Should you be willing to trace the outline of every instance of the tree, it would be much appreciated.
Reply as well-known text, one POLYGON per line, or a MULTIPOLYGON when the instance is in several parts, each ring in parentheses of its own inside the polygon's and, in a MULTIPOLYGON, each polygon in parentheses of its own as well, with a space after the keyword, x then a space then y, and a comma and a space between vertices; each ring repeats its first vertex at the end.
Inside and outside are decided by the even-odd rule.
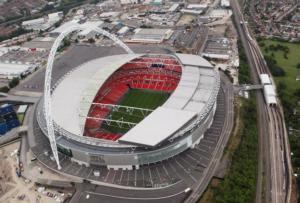
POLYGON ((19 84, 19 78, 15 77, 9 82, 9 88, 13 88, 19 84))
POLYGON ((300 69, 300 63, 298 63, 297 66, 298 69, 300 69))
POLYGON ((4 86, 0 88, 0 92, 8 93, 7 92, 9 91, 9 87, 5 86, 4 86))
POLYGON ((95 43, 95 40, 93 38, 89 38, 88 41, 88 42, 92 44, 93 43, 95 43))
POLYGON ((265 43, 263 42, 259 42, 259 46, 264 47, 265 45, 265 43))
POLYGON ((294 95, 300 99, 300 89, 297 89, 294 93, 294 95))

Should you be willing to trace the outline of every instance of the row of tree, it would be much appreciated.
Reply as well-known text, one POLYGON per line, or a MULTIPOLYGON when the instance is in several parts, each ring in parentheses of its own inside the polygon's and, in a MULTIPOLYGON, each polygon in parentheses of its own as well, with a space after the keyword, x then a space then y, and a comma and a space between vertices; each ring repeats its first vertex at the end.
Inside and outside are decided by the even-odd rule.
POLYGON ((6 93, 12 88, 16 87, 19 83, 20 79, 19 81, 19 78, 16 77, 14 78, 9 82, 8 86, 4 86, 0 88, 0 92, 2 92, 6 93))
POLYGON ((11 34, 7 35, 0 35, 0 42, 5 40, 13 38, 21 35, 24 34, 31 32, 31 30, 26 30, 22 28, 18 28, 18 29, 12 32, 11 34))
POLYGON ((239 73, 238 77, 240 85, 241 84, 249 84, 251 81, 249 73, 248 61, 242 44, 240 40, 237 41, 237 42, 239 54, 239 73))
POLYGON ((254 97, 249 100, 243 99, 243 105, 240 112, 242 125, 241 130, 241 141, 237 150, 233 153, 232 161, 229 172, 219 186, 215 191, 215 195, 212 202, 217 203, 247 202, 253 202, 255 198, 256 189, 257 169, 258 145, 258 136, 256 116, 256 108, 255 99, 254 97))
POLYGON ((266 55, 265 57, 264 57, 267 64, 273 76, 279 77, 281 76, 285 76, 285 72, 283 68, 278 65, 276 60, 271 56, 266 55))
MULTIPOLYGON (((214 191, 214 196, 212 202, 217 203, 247 202, 253 202, 255 198, 256 187, 257 171, 258 143, 258 136, 256 116, 257 115, 256 108, 255 99, 252 95, 250 99, 242 99, 242 106, 239 113, 240 115, 240 121, 241 125, 239 130, 241 135, 241 140, 238 147, 234 152, 232 157, 230 166, 229 170, 226 175, 224 180, 220 184, 214 191)), ((238 41, 239 57, 240 61, 239 70, 239 81, 241 84, 245 83, 249 84, 251 82, 249 64, 241 41, 238 41)))

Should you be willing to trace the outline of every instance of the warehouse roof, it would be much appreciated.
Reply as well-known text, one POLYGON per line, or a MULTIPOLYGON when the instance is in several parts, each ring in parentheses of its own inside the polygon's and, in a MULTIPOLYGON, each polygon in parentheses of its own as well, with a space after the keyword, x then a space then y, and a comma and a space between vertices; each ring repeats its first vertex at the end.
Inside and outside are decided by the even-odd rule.
POLYGON ((0 75, 19 75, 24 72, 25 72, 34 66, 25 64, 20 64, 6 63, 0 62, 0 75))
POLYGON ((135 34, 132 38, 131 41, 137 41, 154 42, 160 42, 162 41, 169 36, 172 32, 172 30, 170 29, 140 29, 140 28, 135 30, 136 33, 135 34))

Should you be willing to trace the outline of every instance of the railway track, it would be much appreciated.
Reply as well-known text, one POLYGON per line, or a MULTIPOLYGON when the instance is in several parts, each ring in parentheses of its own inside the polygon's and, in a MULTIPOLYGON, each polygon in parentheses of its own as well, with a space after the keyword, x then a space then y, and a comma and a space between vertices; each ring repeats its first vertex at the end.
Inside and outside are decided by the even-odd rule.
MULTIPOLYGON (((291 194, 291 173, 292 169, 291 166, 289 145, 286 130, 282 108, 279 99, 277 106, 268 106, 262 99, 258 99, 262 110, 261 114, 265 114, 267 118, 264 122, 265 126, 259 126, 262 127, 268 127, 267 131, 268 136, 262 144, 262 146, 268 150, 264 151, 264 155, 268 161, 264 164, 265 166, 266 174, 268 174, 266 180, 266 188, 267 196, 266 201, 277 202, 289 202, 291 194)), ((234 19, 237 21, 240 33, 246 39, 243 41, 245 48, 250 52, 247 56, 251 67, 253 81, 257 83, 259 74, 267 74, 271 76, 271 74, 264 59, 259 47, 255 39, 251 37, 251 34, 244 19, 237 2, 233 0, 231 0, 234 12, 238 16, 234 19)), ((261 201, 260 194, 256 194, 260 197, 256 199, 256 203, 261 201)), ((272 77, 270 77, 273 84, 275 84, 272 77)), ((261 189, 256 192, 261 193, 261 189)), ((262 174, 262 171, 257 172, 262 174)))

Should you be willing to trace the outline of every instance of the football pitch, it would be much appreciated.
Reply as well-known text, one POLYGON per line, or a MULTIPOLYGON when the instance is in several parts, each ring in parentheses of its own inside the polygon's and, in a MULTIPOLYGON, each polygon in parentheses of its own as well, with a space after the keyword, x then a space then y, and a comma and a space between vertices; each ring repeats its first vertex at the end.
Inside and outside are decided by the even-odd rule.
MULTIPOLYGON (((167 100, 171 93, 162 92, 147 90, 143 90, 131 89, 122 97, 118 103, 118 105, 147 109, 151 109, 152 110, 163 104, 167 100)), ((113 120, 117 120, 134 123, 139 123, 147 114, 147 112, 143 115, 142 111, 138 110, 134 110, 130 111, 125 108, 120 108, 116 111, 112 111, 107 118, 113 120)), ((119 133, 124 134, 130 129, 130 125, 118 123, 120 124, 113 122, 110 123, 103 123, 101 127, 112 133, 119 133)))

